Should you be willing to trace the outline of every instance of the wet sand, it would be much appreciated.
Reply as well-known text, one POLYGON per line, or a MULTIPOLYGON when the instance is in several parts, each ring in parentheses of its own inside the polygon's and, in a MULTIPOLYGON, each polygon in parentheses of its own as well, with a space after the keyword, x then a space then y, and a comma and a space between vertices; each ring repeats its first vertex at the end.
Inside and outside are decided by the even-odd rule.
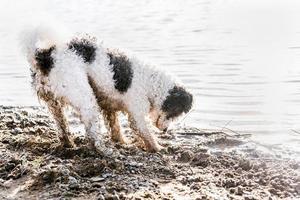
MULTIPOLYGON (((109 144, 113 149, 114 154, 108 158, 100 155, 88 147, 87 142, 81 134, 75 132, 73 136, 76 147, 71 149, 60 148, 58 135, 52 119, 44 108, 38 107, 0 107, 0 199, 155 199, 293 199, 300 199, 300 165, 298 161, 269 153, 250 143, 246 137, 220 132, 205 131, 191 127, 184 127, 173 129, 164 134, 158 134, 160 142, 167 149, 160 153, 148 153, 132 144, 124 146, 117 144, 109 144)), ((126 136, 133 140, 132 134, 126 126, 126 136)), ((71 124, 75 125, 77 120, 73 120, 71 124)))

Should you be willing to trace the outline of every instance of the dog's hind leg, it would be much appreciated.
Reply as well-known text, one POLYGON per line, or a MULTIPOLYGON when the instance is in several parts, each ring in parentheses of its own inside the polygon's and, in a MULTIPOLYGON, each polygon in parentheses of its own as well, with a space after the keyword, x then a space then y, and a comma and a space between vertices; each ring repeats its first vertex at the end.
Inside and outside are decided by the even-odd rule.
MULTIPOLYGON (((91 145, 95 147, 97 151, 105 151, 104 138, 100 131, 100 122, 99 117, 100 113, 98 109, 99 109, 94 95, 91 89, 88 84, 87 80, 85 81, 81 81, 80 85, 72 85, 72 88, 68 90, 67 100, 71 106, 75 108, 78 112, 81 120, 84 124, 87 136, 90 141, 91 145)), ((80 78, 84 79, 84 77, 80 78)))
POLYGON ((56 58, 55 68, 52 69, 49 77, 51 84, 51 89, 55 94, 55 95, 63 98, 67 104, 71 105, 74 109, 78 111, 81 120, 85 126, 86 134, 91 143, 95 148, 98 152, 106 154, 108 149, 106 147, 104 141, 104 137, 101 133, 99 119, 100 112, 96 100, 96 98, 89 84, 85 69, 85 64, 72 52, 68 52, 70 53, 66 53, 61 57, 56 58))
POLYGON ((114 142, 118 142, 122 144, 125 144, 126 142, 122 133, 121 134, 120 126, 118 118, 118 113, 116 111, 104 110, 103 109, 103 114, 105 119, 104 119, 108 129, 111 134, 111 138, 114 142))
POLYGON ((70 138, 70 132, 68 128, 68 123, 64 115, 63 106, 64 106, 62 102, 54 97, 54 94, 50 92, 48 92, 41 95, 41 98, 47 103, 49 111, 50 111, 56 123, 58 130, 60 134, 59 139, 60 137, 61 145, 64 147, 70 148, 74 146, 74 145, 71 139, 70 138))
POLYGON ((113 104, 106 96, 97 86, 95 82, 92 77, 88 77, 88 80, 91 87, 96 97, 97 102, 99 106, 102 110, 102 112, 104 119, 105 124, 107 128, 111 135, 111 139, 115 142, 120 142, 120 143, 124 144, 126 143, 124 138, 121 132, 120 126, 118 118, 118 112, 117 114, 118 109, 115 109, 112 104, 113 104))

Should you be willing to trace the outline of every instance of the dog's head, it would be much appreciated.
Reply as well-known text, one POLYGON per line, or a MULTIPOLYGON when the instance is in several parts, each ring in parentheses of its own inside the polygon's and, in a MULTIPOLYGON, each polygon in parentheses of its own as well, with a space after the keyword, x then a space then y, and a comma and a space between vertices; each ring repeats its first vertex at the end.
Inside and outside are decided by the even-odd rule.
POLYGON ((162 131, 166 131, 169 126, 171 122, 178 118, 178 117, 184 113, 188 113, 190 110, 192 106, 193 102, 193 98, 192 94, 187 91, 182 87, 178 86, 176 86, 169 90, 169 94, 164 101, 162 105, 161 110, 158 115, 156 119, 156 127, 162 131))

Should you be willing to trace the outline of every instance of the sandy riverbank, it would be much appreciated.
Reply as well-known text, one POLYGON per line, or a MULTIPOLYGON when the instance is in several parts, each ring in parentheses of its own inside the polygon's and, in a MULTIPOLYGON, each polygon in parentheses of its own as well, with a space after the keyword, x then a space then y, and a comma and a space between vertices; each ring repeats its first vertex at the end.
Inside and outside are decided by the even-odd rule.
MULTIPOLYGON (((115 145, 113 147, 115 154, 109 158, 104 158, 86 147, 86 140, 79 134, 75 134, 73 138, 78 148, 70 149, 62 149, 58 147, 58 136, 53 122, 45 110, 40 107, 0 107, 0 199, 58 199, 62 198, 69 199, 249 199, 295 199, 300 198, 300 163, 294 160, 273 155, 260 150, 256 146, 249 143, 245 138, 234 136, 221 132, 208 132, 193 128, 183 128, 171 130, 168 134, 159 135, 160 142, 168 149, 165 153, 150 154, 132 145, 125 146, 115 145)), ((71 124, 77 124, 75 119, 71 124)), ((126 134, 131 135, 129 129, 126 134)))

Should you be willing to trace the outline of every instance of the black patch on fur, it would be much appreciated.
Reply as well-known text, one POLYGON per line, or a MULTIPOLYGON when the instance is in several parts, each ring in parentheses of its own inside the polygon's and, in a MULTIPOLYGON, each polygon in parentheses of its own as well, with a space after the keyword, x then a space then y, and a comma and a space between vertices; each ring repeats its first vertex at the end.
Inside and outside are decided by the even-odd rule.
POLYGON ((115 89, 116 89, 121 93, 123 93, 127 91, 131 85, 133 76, 133 71, 131 66, 131 62, 129 60, 125 55, 118 52, 108 52, 107 54, 110 60, 110 63, 108 63, 114 67, 112 68, 114 73, 113 78, 115 82, 115 89))
POLYGON ((166 115, 167 119, 176 117, 183 113, 184 112, 185 113, 189 112, 192 106, 193 98, 193 96, 183 88, 178 86, 176 86, 170 90, 169 91, 169 95, 168 95, 163 103, 162 107, 162 111, 166 112, 167 116, 166 115))
POLYGON ((74 51, 77 55, 82 57, 84 61, 85 62, 90 64, 91 63, 95 60, 96 54, 96 46, 95 41, 94 43, 95 38, 89 38, 91 39, 85 38, 75 38, 68 44, 68 48, 74 51))
POLYGON ((43 75, 48 75, 51 70, 54 66, 54 60, 52 56, 51 55, 54 50, 55 50, 55 46, 53 46, 48 49, 37 49, 35 53, 35 59, 37 63, 37 65, 41 71, 43 75))

